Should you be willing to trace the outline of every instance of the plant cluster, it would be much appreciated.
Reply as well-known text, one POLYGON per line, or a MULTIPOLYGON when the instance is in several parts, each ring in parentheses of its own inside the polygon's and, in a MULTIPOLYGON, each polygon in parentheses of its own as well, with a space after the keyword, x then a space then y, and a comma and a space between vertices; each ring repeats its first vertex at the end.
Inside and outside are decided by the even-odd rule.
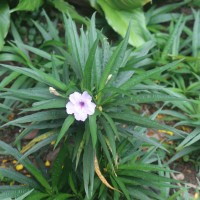
POLYGON ((11 25, 10 30, 13 40, 3 44, 4 39, 9 29, 9 23, 10 13, 23 10, 32 11, 44 5, 42 0, 35 1, 31 8, 29 1, 20 0, 17 6, 9 2, 13 7, 9 12, 8 2, 2 1, 0 16, 4 16, 7 22, 3 22, 0 17, 0 26, 4 27, 0 33, 0 79, 0 121, 1 129, 13 128, 19 131, 13 145, 0 141, 0 154, 11 156, 27 170, 30 177, 15 171, 12 167, 8 168, 0 167, 0 176, 2 184, 0 188, 0 199, 33 200, 63 200, 68 199, 103 200, 134 199, 143 200, 156 199, 161 200, 172 199, 191 199, 187 187, 181 187, 182 182, 174 179, 171 175, 175 173, 168 165, 177 159, 190 153, 199 150, 199 94, 199 30, 200 12, 190 8, 191 13, 187 15, 176 13, 174 10, 186 5, 198 6, 198 2, 185 1, 180 3, 171 4, 157 8, 153 6, 144 13, 141 7, 150 1, 144 0, 138 1, 92 0, 87 2, 100 13, 104 13, 109 25, 124 38, 115 44, 111 44, 102 31, 96 30, 95 13, 90 20, 83 17, 67 2, 63 0, 46 1, 64 14, 57 16, 56 20, 52 21, 45 11, 37 11, 40 19, 32 21, 31 27, 40 39, 38 43, 29 38, 32 34, 28 33, 28 41, 21 37, 20 22, 16 27, 14 19, 11 25), (58 152, 48 170, 43 161, 48 151, 58 152), (150 130, 166 133, 162 142, 149 135, 150 130), (173 121, 173 125, 156 121, 160 114, 166 116, 173 121), (23 146, 22 139, 36 131, 36 136, 27 144, 23 146), (158 110, 147 114, 142 105, 149 105, 158 110), (175 144, 176 154, 169 158, 168 152, 172 150, 170 142, 175 144), (77 26, 74 20, 84 23, 81 27, 77 26), (5 184, 10 180, 16 181, 15 185, 5 184), (169 31, 164 28, 163 23, 169 24, 169 31), (191 132, 187 133, 183 127, 190 127, 191 132), (10 119, 13 114, 15 119, 10 119))

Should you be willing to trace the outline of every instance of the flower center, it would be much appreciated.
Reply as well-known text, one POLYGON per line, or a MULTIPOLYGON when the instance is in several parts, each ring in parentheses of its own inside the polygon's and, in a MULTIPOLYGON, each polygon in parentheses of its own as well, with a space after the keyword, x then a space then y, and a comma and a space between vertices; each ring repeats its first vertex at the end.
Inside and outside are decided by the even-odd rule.
POLYGON ((79 104, 81 108, 84 107, 85 103, 82 101, 80 101, 79 104))

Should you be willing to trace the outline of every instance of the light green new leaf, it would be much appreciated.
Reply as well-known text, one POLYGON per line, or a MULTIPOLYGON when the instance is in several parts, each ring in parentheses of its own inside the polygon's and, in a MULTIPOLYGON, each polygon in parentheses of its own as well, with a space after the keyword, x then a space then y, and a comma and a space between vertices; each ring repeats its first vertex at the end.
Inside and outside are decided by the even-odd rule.
POLYGON ((35 1, 31 0, 20 0, 19 3, 16 8, 14 8, 11 12, 22 10, 27 11, 32 11, 36 10, 43 4, 43 0, 33 0, 35 1))
POLYGON ((10 24, 10 17, 9 8, 6 0, 1 0, 0 3, 0 51, 2 50, 4 43, 4 39, 6 36, 7 35, 10 24))
POLYGON ((128 28, 130 21, 132 22, 132 26, 129 41, 130 44, 134 46, 140 46, 150 39, 150 34, 147 29, 146 27, 144 13, 143 15, 142 9, 139 8, 131 10, 132 11, 120 10, 110 6, 106 0, 98 0, 98 3, 104 11, 106 19, 111 27, 118 33, 123 37, 124 37, 128 28))

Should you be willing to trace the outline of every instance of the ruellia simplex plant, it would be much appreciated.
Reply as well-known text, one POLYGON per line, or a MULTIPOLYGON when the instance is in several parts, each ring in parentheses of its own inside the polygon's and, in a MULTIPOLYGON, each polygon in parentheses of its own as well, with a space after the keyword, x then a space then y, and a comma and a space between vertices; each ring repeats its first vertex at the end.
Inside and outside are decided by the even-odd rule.
POLYGON ((38 130, 38 135, 29 143, 21 149, 17 149, 0 140, 0 153, 13 156, 30 172, 32 179, 10 169, 0 168, 1 177, 6 177, 16 181, 20 185, 6 186, 0 186, 0 198, 19 198, 28 200, 35 199, 116 199, 166 199, 167 195, 166 188, 175 187, 176 180, 169 178, 170 170, 162 165, 161 159, 156 159, 155 148, 160 148, 165 150, 164 146, 146 136, 147 128, 167 130, 173 132, 176 137, 184 137, 185 133, 172 127, 154 121, 155 115, 149 118, 134 111, 134 107, 146 103, 186 100, 166 94, 160 85, 157 89, 148 85, 154 76, 177 66, 178 61, 140 73, 134 66, 136 57, 139 62, 149 53, 144 54, 143 47, 136 49, 128 48, 129 28, 124 40, 114 47, 110 45, 104 35, 99 31, 95 29, 95 16, 92 17, 90 26, 87 30, 83 28, 77 30, 76 25, 69 16, 63 16, 65 35, 65 39, 61 38, 56 28, 47 16, 49 27, 48 32, 37 24, 42 34, 47 33, 52 40, 45 39, 44 49, 29 46, 18 40, 11 44, 10 48, 5 47, 3 53, 7 51, 14 52, 19 59, 15 60, 16 65, 0 64, 7 77, 2 81, 19 87, 1 87, 2 106, 11 101, 12 108, 22 110, 18 118, 3 124, 2 128, 13 126, 19 127, 23 130, 16 139, 15 144, 34 130, 38 130), (54 149, 59 151, 49 172, 43 170, 41 160, 42 152, 50 147, 53 142, 54 149), (41 167, 35 167, 28 155, 35 155, 35 159, 39 162, 41 167), (24 79, 29 83, 24 85, 24 79))

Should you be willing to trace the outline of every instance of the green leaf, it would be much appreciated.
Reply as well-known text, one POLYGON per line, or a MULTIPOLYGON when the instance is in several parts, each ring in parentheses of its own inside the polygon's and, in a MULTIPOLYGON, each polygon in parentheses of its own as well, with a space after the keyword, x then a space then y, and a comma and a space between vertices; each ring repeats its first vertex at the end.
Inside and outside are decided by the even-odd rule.
MULTIPOLYGON (((42 100, 51 99, 52 99, 52 101, 55 96, 51 94, 50 93, 48 89, 49 88, 42 88, 38 87, 34 88, 22 89, 13 88, 13 90, 11 86, 11 89, 6 89, 7 92, 5 92, 1 95, 4 97, 15 97, 23 99, 23 100, 28 99, 41 101, 42 100)), ((19 81, 25 81, 24 78, 25 78, 23 75, 23 78, 21 77, 22 80, 19 81)), ((21 86, 23 82, 19 84, 21 86)))
POLYGON ((45 41, 49 41, 52 40, 52 36, 49 34, 51 33, 49 33, 45 30, 43 26, 41 26, 38 22, 34 21, 33 22, 34 24, 44 39, 45 41))
POLYGON ((70 198, 71 200, 71 197, 75 196, 71 194, 61 193, 60 193, 58 194, 55 196, 54 196, 52 200, 65 200, 70 198))
POLYGON ((131 200, 129 193, 124 183, 119 179, 117 178, 119 177, 113 177, 116 182, 119 186, 119 190, 121 190, 125 196, 127 200, 131 200))
POLYGON ((132 163, 130 164, 123 164, 118 166, 118 170, 132 170, 147 171, 171 171, 166 168, 161 167, 156 165, 144 163, 132 163))
POLYGON ((53 167, 52 167, 50 172, 51 174, 52 186, 56 188, 58 188, 59 182, 60 177, 61 179, 62 169, 63 171, 62 167, 64 164, 65 158, 67 157, 67 153, 68 147, 65 143, 61 148, 53 163, 53 167))
POLYGON ((164 66, 160 67, 155 67, 157 68, 148 71, 139 75, 134 76, 131 78, 126 82, 120 86, 120 89, 128 90, 134 86, 151 77, 157 73, 160 73, 166 70, 177 66, 181 61, 176 61, 174 62, 173 62, 164 66))
POLYGON ((83 52, 81 49, 79 38, 79 34, 78 34, 76 25, 75 24, 69 16, 69 19, 67 19, 65 15, 63 15, 65 27, 66 32, 65 33, 65 41, 68 47, 68 50, 72 57, 74 63, 75 63, 74 67, 73 71, 74 70, 78 78, 82 78, 83 74, 83 69, 84 63, 83 56, 83 52))
POLYGON ((56 139, 56 135, 54 135, 56 134, 52 135, 41 141, 36 144, 30 149, 25 153, 23 155, 20 159, 19 162, 33 153, 41 149, 45 146, 49 144, 56 139))
POLYGON ((10 186, 11 187, 7 186, 8 187, 4 186, 5 189, 1 191, 3 192, 0 193, 0 199, 5 200, 12 200, 20 196, 24 194, 29 191, 30 191, 30 188, 26 187, 27 186, 20 187, 10 186))
POLYGON ((79 21, 87 25, 88 23, 88 21, 77 12, 74 7, 67 2, 63 0, 54 0, 50 2, 53 4, 55 8, 61 12, 68 14, 70 14, 71 17, 77 21, 79 21))
POLYGON ((45 16, 48 26, 49 31, 51 35, 56 41, 60 41, 60 39, 58 35, 58 30, 53 23, 49 18, 45 11, 43 9, 43 15, 45 16))
POLYGON ((128 28, 130 21, 132 22, 131 31, 129 41, 130 44, 134 46, 140 46, 150 39, 150 34, 147 28, 146 27, 145 18, 141 8, 132 9, 131 11, 119 9, 117 9, 113 7, 105 0, 98 0, 98 3, 104 11, 106 19, 110 26, 119 34, 123 37, 125 37, 126 32, 128 28))
POLYGON ((195 151, 198 151, 200 148, 200 146, 198 145, 194 145, 192 146, 186 147, 180 151, 178 152, 171 158, 170 159, 167 163, 168 164, 169 164, 182 157, 185 155, 189 155, 191 153, 195 151))
POLYGON ((119 134, 116 126, 114 122, 111 117, 107 114, 103 112, 102 113, 106 120, 110 125, 112 129, 115 134, 115 136, 119 137, 119 134))
POLYGON ((25 200, 37 200, 35 199, 39 200, 43 200, 49 196, 49 194, 43 193, 39 191, 34 190, 28 197, 27 196, 25 200))
POLYGON ((35 122, 39 122, 48 120, 57 119, 61 119, 65 117, 67 116, 65 115, 67 115, 65 111, 57 110, 52 110, 48 111, 43 111, 39 112, 29 115, 27 115, 23 117, 17 119, 9 122, 2 126, 15 125, 19 125, 20 123, 35 122))
POLYGON ((63 83, 55 79, 54 77, 47 74, 43 72, 42 71, 35 68, 33 69, 31 69, 20 67, 5 65, 0 65, 2 66, 9 69, 19 73, 23 74, 36 80, 40 82, 42 82, 50 86, 57 88, 61 90, 66 91, 68 87, 63 83))
POLYGON ((129 104, 146 103, 151 103, 161 101, 165 102, 166 101, 185 101, 188 99, 173 96, 162 94, 158 94, 152 93, 154 94, 138 94, 134 96, 128 97, 126 97, 122 99, 120 99, 113 103, 116 105, 129 104))
POLYGON ((61 139, 62 139, 69 128, 73 123, 75 119, 74 119, 73 115, 69 115, 65 120, 63 124, 59 134, 58 135, 56 143, 54 148, 57 146, 61 139))
POLYGON ((33 104, 31 108, 23 109, 23 110, 22 114, 24 112, 37 111, 47 109, 63 108, 65 108, 66 102, 66 100, 64 99, 49 99, 51 100, 46 100, 34 103, 33 104))
POLYGON ((32 193, 34 189, 31 190, 27 192, 21 196, 15 199, 16 200, 23 200, 32 193))
POLYGON ((196 142, 200 140, 200 136, 199 132, 200 134, 200 130, 198 127, 195 129, 190 133, 189 134, 179 145, 176 149, 177 149, 177 151, 181 150, 183 148, 191 145, 196 142))
POLYGON ((88 198, 91 197, 93 191, 94 179, 94 151, 91 144, 92 144, 91 139, 88 144, 86 144, 84 148, 83 159, 83 178, 85 191, 88 198))
POLYGON ((0 3, 0 51, 1 51, 3 47, 5 42, 4 43, 4 38, 5 38, 8 32, 10 24, 10 14, 8 4, 6 0, 1 0, 0 3))
POLYGON ((95 57, 96 51, 98 46, 99 40, 99 38, 97 38, 94 43, 92 47, 88 56, 88 58, 85 65, 83 79, 83 88, 86 89, 91 90, 92 84, 92 75, 95 76, 91 73, 93 73, 93 68, 95 57))
POLYGON ((167 42, 166 41, 166 45, 164 47, 161 57, 161 59, 165 59, 168 55, 170 53, 170 49, 173 44, 175 38, 178 34, 180 27, 181 26, 183 26, 184 22, 185 24, 183 17, 183 16, 182 14, 179 18, 179 19, 173 31, 170 35, 167 42))
POLYGON ((173 179, 162 176, 155 174, 143 171, 131 170, 118 170, 117 173, 119 176, 124 176, 129 178, 132 177, 138 178, 143 180, 157 182, 162 182, 160 183, 165 182, 163 183, 168 182, 180 182, 177 180, 173 179))
POLYGON ((108 141, 107 139, 107 144, 110 148, 110 150, 113 156, 113 161, 114 159, 115 163, 117 163, 116 148, 115 140, 115 136, 112 129, 109 125, 109 123, 102 118, 101 119, 102 127, 103 127, 106 133, 107 137, 108 141))
POLYGON ((101 146, 103 150, 103 152, 104 152, 109 163, 113 171, 114 171, 114 166, 113 168, 114 165, 113 164, 109 150, 109 148, 110 148, 106 142, 106 138, 103 134, 102 136, 102 132, 99 131, 98 134, 98 138, 101 144, 101 146))
POLYGON ((118 9, 125 10, 131 10, 138 7, 141 7, 149 2, 151 2, 151 0, 108 0, 108 1, 112 6, 116 6, 118 9))
POLYGON ((40 187, 38 183, 32 179, 29 178, 13 170, 9 169, 0 168, 0 176, 6 177, 19 183, 26 185, 30 187, 37 188, 39 189, 40 187))
POLYGON ((97 140, 97 127, 96 114, 92 114, 94 115, 89 116, 89 126, 91 135, 93 148, 95 149, 96 144, 97 140))
POLYGON ((200 11, 196 12, 195 10, 194 12, 194 17, 195 17, 193 29, 192 42, 192 53, 194 57, 198 56, 199 54, 200 42, 200 38, 199 34, 200 30, 200 11))
POLYGON ((155 129, 168 130, 182 137, 184 136, 182 135, 184 132, 178 130, 172 127, 162 124, 161 124, 146 117, 138 115, 139 114, 131 113, 110 113, 110 117, 117 119, 121 121, 131 122, 137 125, 144 127, 154 128, 155 129))
POLYGON ((116 75, 116 74, 121 66, 126 50, 127 46, 127 42, 129 35, 129 30, 131 29, 128 29, 125 39, 117 46, 112 55, 106 65, 104 69, 104 71, 100 80, 99 89, 100 92, 105 86, 109 80, 109 75, 111 76, 113 72, 115 77, 116 75))
MULTIPOLYGON (((51 190, 51 188, 47 181, 43 176, 41 172, 33 165, 34 164, 30 162, 29 159, 25 158, 25 159, 21 161, 21 165, 22 163, 26 169, 32 174, 39 183, 49 191, 51 190)), ((3 150, 3 153, 7 155, 11 155, 17 159, 18 161, 22 156, 18 151, 2 141, 0 141, 0 151, 3 150)))
POLYGON ((18 11, 22 11, 20 10, 27 11, 32 11, 36 10, 43 4, 43 0, 33 0, 35 1, 29 0, 20 0, 19 3, 16 8, 15 8, 10 12, 18 11))

